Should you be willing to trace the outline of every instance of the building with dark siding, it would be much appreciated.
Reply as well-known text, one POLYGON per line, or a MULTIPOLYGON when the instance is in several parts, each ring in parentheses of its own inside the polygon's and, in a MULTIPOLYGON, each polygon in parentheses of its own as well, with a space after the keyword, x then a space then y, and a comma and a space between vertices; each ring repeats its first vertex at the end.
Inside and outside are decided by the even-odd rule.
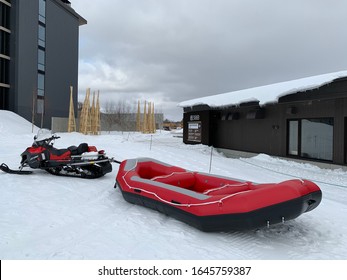
POLYGON ((179 104, 184 110, 184 128, 183 141, 187 144, 201 143, 228 151, 241 151, 253 153, 263 153, 276 156, 297 158, 346 165, 347 161, 347 71, 337 72, 254 88, 185 101, 179 104))
POLYGON ((88 23, 71 6, 70 2, 66 0, 0 0, 0 102, 0 109, 10 110, 31 121, 34 116, 36 125, 51 128, 51 117, 68 117, 70 85, 76 90, 74 97, 75 110, 77 110, 78 64, 79 26, 88 23))

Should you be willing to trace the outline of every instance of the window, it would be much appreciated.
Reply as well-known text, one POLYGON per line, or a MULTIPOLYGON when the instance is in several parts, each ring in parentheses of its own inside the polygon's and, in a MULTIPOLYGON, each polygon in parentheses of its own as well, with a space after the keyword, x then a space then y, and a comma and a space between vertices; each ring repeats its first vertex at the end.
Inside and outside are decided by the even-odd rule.
POLYGON ((10 29, 10 8, 9 6, 5 4, 0 2, 0 26, 1 26, 7 29, 10 29))
POLYGON ((45 80, 45 75, 41 73, 38 73, 38 96, 44 96, 45 83, 44 78, 45 80))
POLYGON ((41 71, 45 71, 45 51, 43 49, 39 48, 38 51, 38 70, 41 71))
POLYGON ((289 133, 288 154, 297 156, 298 154, 298 150, 299 146, 298 145, 299 141, 298 137, 299 125, 299 121, 290 121, 289 124, 289 133))
POLYGON ((291 120, 288 123, 288 154, 305 158, 324 160, 332 161, 333 157, 333 134, 334 122, 333 118, 317 118, 313 119, 309 119, 291 120))
POLYGON ((8 109, 8 88, 0 87, 0 108, 1 110, 5 110, 8 109))
POLYGON ((9 60, 0 57, 0 83, 7 84, 9 84, 9 60))
POLYGON ((41 24, 39 24, 38 37, 38 44, 39 46, 44 48, 45 46, 45 26, 44 26, 41 24))
POLYGON ((326 160, 332 160, 333 146, 333 118, 327 118, 325 119, 303 119, 301 125, 302 125, 301 132, 301 156, 311 158, 326 160))
POLYGON ((38 97, 37 102, 37 113, 40 114, 44 114, 44 99, 39 99, 38 97))
POLYGON ((37 114, 44 114, 44 106, 45 86, 45 57, 46 51, 45 47, 46 37, 46 27, 45 23, 46 15, 46 0, 39 0, 39 4, 38 25, 38 55, 37 68, 38 72, 37 81, 37 114))
POLYGON ((0 30, 0 54, 7 56, 9 56, 10 53, 9 52, 10 47, 9 46, 10 38, 10 34, 2 30, 0 30))
POLYGON ((46 1, 44 0, 39 0, 39 20, 40 22, 45 23, 46 7, 46 1))

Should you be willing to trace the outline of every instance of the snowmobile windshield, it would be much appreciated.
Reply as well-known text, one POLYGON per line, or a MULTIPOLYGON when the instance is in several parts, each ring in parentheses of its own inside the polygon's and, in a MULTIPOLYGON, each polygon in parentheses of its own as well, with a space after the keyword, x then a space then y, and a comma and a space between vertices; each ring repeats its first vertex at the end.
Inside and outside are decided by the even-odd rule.
POLYGON ((52 137, 53 135, 51 131, 47 129, 40 129, 34 137, 35 142, 33 143, 37 142, 41 142, 46 140, 52 137))

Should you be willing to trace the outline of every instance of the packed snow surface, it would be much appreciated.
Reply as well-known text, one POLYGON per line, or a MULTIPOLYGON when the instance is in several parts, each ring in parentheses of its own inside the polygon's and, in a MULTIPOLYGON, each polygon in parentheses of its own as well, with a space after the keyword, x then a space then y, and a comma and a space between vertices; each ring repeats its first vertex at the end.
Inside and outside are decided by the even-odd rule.
MULTIPOLYGON (((267 259, 315 259, 347 259, 347 173, 341 169, 321 169, 315 166, 276 158, 261 154, 252 158, 227 158, 213 150, 211 166, 211 173, 258 182, 276 182, 297 177, 313 180, 319 185, 323 193, 323 199, 320 205, 312 211, 286 223, 249 231, 240 231, 205 233, 179 221, 150 209, 128 203, 123 199, 119 189, 114 189, 115 178, 118 170, 118 164, 113 164, 113 172, 101 178, 92 180, 54 176, 37 169, 30 175, 17 175, 0 172, 0 259, 103 259, 166 259, 170 260, 185 259, 249 259, 254 260, 267 259)), ((195 171, 209 172, 211 148, 203 145, 184 145, 181 137, 166 131, 160 131, 153 135, 147 135, 136 133, 106 132, 98 136, 86 136, 79 133, 60 133, 61 139, 56 140, 55 147, 61 148, 85 142, 105 150, 108 154, 118 160, 139 157, 151 157, 161 161, 195 171)), ((21 152, 32 143, 34 134, 30 123, 12 113, 0 110, 0 163, 4 162, 15 170, 19 165, 21 152)))
POLYGON ((198 105, 207 105, 211 107, 219 107, 235 105, 236 106, 246 102, 259 102, 259 106, 264 104, 277 102, 280 97, 299 92, 303 92, 317 88, 329 83, 338 78, 347 77, 347 71, 339 71, 341 72, 336 72, 309 77, 273 84, 236 91, 215 95, 184 101, 177 105, 181 107, 190 107, 198 105))

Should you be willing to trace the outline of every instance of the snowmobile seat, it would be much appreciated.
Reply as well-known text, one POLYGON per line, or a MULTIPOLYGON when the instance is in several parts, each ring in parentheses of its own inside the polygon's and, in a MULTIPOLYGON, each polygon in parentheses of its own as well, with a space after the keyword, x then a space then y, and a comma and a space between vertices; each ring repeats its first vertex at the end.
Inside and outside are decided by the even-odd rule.
POLYGON ((67 148, 71 153, 71 155, 77 155, 77 148, 79 147, 72 145, 74 146, 70 146, 67 148))
POLYGON ((52 159, 50 160, 59 159, 61 157, 65 158, 70 156, 70 151, 67 149, 57 149, 52 146, 49 146, 45 152, 46 159, 52 159))
POLYGON ((51 147, 48 149, 51 154, 57 156, 61 156, 68 152, 70 150, 66 149, 57 149, 53 147, 51 147))
POLYGON ((72 146, 68 147, 68 149, 71 153, 71 155, 80 155, 84 153, 84 152, 88 152, 88 144, 86 143, 81 143, 78 147, 74 146, 72 146))

